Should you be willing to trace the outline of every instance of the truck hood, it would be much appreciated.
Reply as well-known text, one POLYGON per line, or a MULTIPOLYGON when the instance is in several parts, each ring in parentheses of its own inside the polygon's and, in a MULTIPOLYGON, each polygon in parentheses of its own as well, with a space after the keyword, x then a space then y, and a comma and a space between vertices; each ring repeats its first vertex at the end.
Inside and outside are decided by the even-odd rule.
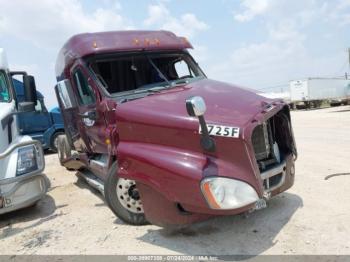
POLYGON ((207 106, 205 117, 208 123, 226 124, 238 127, 242 127, 248 122, 252 120, 257 113, 261 112, 266 103, 272 102, 273 100, 259 95, 252 90, 221 82, 207 79, 203 79, 198 81, 164 90, 159 93, 153 94, 140 99, 127 102, 117 106, 117 118, 122 121, 142 123, 153 125, 172 126, 193 128, 193 122, 198 122, 197 118, 189 117, 187 113, 185 103, 186 99, 192 96, 200 96, 204 98, 207 106))

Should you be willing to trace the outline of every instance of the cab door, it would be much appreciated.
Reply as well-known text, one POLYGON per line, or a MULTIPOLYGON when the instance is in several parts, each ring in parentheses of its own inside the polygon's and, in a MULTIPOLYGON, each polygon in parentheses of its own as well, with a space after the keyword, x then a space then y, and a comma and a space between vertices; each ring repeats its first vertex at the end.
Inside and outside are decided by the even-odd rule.
POLYGON ((65 133, 70 145, 77 151, 82 152, 86 152, 86 147, 84 142, 80 135, 77 123, 78 115, 78 106, 76 96, 72 87, 71 81, 69 79, 65 79, 58 82, 55 88, 56 95, 61 112, 65 129, 65 133))
POLYGON ((108 152, 105 140, 106 124, 104 114, 100 109, 101 96, 95 82, 94 81, 85 67, 81 65, 76 65, 71 72, 71 77, 73 84, 74 91, 77 96, 78 107, 77 114, 77 124, 82 141, 82 143, 86 146, 86 150, 91 153, 106 153, 108 152))

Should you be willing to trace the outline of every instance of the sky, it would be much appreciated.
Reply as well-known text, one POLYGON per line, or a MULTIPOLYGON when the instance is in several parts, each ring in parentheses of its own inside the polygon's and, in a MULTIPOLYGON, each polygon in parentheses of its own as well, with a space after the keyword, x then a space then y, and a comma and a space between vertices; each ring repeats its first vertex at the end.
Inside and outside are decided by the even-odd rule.
POLYGON ((38 90, 43 93, 48 109, 58 104, 54 94, 55 76, 54 67, 58 51, 71 36, 77 33, 117 30, 157 30, 162 29, 172 31, 178 35, 187 37, 195 48, 190 51, 208 77, 214 79, 268 92, 286 90, 290 80, 311 77, 337 77, 349 72, 350 22, 350 0, 218 0, 214 1, 184 0, 102 0, 98 1, 86 0, 0 0, 0 46, 6 50, 11 70, 24 70, 35 76, 38 90))

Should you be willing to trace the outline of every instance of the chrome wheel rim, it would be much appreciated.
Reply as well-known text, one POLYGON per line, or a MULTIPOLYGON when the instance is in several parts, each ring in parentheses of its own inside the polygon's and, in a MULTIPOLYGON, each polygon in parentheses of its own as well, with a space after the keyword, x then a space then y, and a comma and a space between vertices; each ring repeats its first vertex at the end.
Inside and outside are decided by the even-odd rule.
POLYGON ((137 213, 138 214, 143 213, 143 208, 139 193, 136 187, 136 183, 134 180, 130 180, 121 178, 119 178, 116 188, 117 198, 118 196, 119 201, 124 208, 133 213, 137 213))

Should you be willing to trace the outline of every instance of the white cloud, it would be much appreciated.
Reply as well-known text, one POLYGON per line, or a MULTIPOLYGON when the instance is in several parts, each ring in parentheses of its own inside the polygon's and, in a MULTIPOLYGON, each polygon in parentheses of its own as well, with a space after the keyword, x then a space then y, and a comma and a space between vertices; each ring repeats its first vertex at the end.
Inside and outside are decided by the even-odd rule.
POLYGON ((121 14, 121 7, 118 1, 105 0, 101 6, 108 6, 108 8, 101 7, 92 11, 85 10, 83 4, 83 0, 47 0, 43 1, 39 0, 24 1, 20 0, 0 0, 1 13, 0 14, 0 34, 1 38, 11 39, 17 48, 25 48, 29 46, 28 53, 25 58, 16 54, 16 50, 9 56, 9 60, 12 70, 25 70, 36 77, 36 83, 38 88, 44 95, 49 108, 57 104, 53 89, 55 83, 54 72, 54 63, 59 50, 67 39, 75 34, 86 32, 129 29, 132 28, 132 23, 121 14), (32 61, 25 65, 23 60, 32 61))
POLYGON ((305 36, 298 31, 297 26, 295 22, 295 20, 289 19, 285 19, 280 22, 280 23, 272 25, 270 24, 268 25, 268 29, 269 35, 272 40, 281 41, 297 41, 304 40, 305 36))
POLYGON ((335 6, 335 7, 332 8, 328 7, 327 11, 327 16, 329 19, 329 20, 337 22, 342 26, 346 26, 346 25, 350 24, 350 0, 338 0, 338 1, 335 6))
POLYGON ((28 41, 41 48, 47 48, 56 49, 62 45, 67 38, 77 33, 98 31, 105 30, 109 30, 124 29, 130 27, 129 23, 120 13, 120 7, 116 3, 114 8, 110 9, 99 8, 92 12, 88 12, 83 9, 82 2, 78 0, 51 0, 47 1, 35 0, 28 1, 14 0, 0 0, 1 11, 0 20, 0 33, 15 36, 16 38, 28 41))
MULTIPOLYGON (((315 28, 319 28, 323 26, 332 26, 350 22, 350 0, 337 0, 331 3, 320 0, 305 0, 301 1, 279 0, 241 0, 239 9, 234 11, 234 20, 240 23, 252 21, 258 17, 262 17, 258 25, 261 31, 266 32, 265 38, 244 44, 239 48, 232 51, 229 59, 218 65, 212 65, 209 69, 209 76, 256 88, 279 86, 288 86, 288 80, 305 77, 316 76, 334 76, 335 68, 338 69, 346 57, 345 51, 336 48, 322 52, 322 56, 318 52, 317 41, 321 41, 319 33, 315 28), (327 23, 333 19, 333 24, 327 23)), ((334 33, 326 27, 329 33, 334 33)))
MULTIPOLYGON (((303 0, 302 2, 298 1, 284 0, 241 0, 240 3, 239 10, 234 10, 234 19, 238 22, 247 22, 251 21, 257 17, 262 17, 271 22, 278 22, 281 20, 295 18, 298 23, 299 24, 303 25, 308 23, 317 16, 321 15, 325 15, 324 11, 328 3, 321 0, 303 0)), ((347 0, 338 0, 341 1, 349 1, 347 0)))
POLYGON ((208 73, 209 77, 247 86, 256 89, 279 86, 284 87, 288 86, 288 80, 310 76, 321 76, 334 71, 334 67, 337 67, 337 63, 340 55, 336 56, 333 54, 322 57, 314 57, 310 55, 304 45, 303 35, 301 35, 294 40, 283 37, 283 40, 277 40, 271 37, 265 41, 258 43, 247 44, 233 51, 229 57, 221 63, 213 65, 208 68, 208 73))
POLYGON ((238 13, 234 15, 234 17, 237 21, 242 22, 246 22, 251 20, 256 16, 265 13, 268 8, 268 0, 244 0, 241 4, 241 8, 245 10, 241 13, 238 13))
POLYGON ((168 30, 180 35, 188 37, 193 37, 197 32, 206 30, 210 27, 206 23, 198 19, 195 15, 191 13, 187 13, 182 15, 178 18, 172 16, 168 9, 162 3, 155 5, 150 5, 148 8, 148 17, 144 21, 144 25, 149 28, 150 27, 154 27, 165 30, 168 30))
POLYGON ((150 5, 148 8, 148 17, 144 22, 144 23, 146 26, 150 26, 163 21, 165 17, 166 17, 169 15, 169 11, 168 10, 164 5, 160 4, 158 5, 150 5))
POLYGON ((346 58, 346 53, 342 50, 328 50, 321 55, 313 54, 307 44, 308 40, 315 45, 317 40, 312 38, 314 33, 307 26, 321 23, 323 14, 325 14, 326 6, 322 5, 318 7, 314 7, 314 1, 307 1, 309 4, 294 6, 292 12, 288 14, 288 10, 281 6, 276 1, 270 0, 268 13, 264 14, 265 18, 260 30, 267 30, 266 38, 252 43, 244 44, 239 48, 232 51, 228 59, 219 64, 214 64, 209 67, 208 74, 211 77, 247 86, 258 89, 263 88, 272 87, 266 91, 288 87, 288 80, 314 76, 334 76, 335 72, 346 58), (273 9, 275 13, 270 13, 273 9))
POLYGON ((210 58, 211 58, 208 51, 208 47, 203 45, 195 44, 194 43, 195 48, 190 50, 189 50, 191 54, 196 60, 198 62, 203 64, 209 62, 210 58))

